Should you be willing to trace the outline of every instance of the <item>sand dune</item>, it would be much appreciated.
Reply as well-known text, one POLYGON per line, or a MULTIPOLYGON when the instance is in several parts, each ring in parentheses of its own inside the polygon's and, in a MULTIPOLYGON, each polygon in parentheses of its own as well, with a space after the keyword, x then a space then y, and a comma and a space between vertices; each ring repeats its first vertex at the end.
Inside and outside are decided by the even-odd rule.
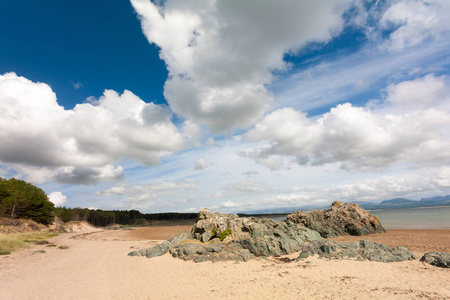
MULTIPOLYGON (((300 262, 284 263, 275 258, 254 260, 246 263, 193 263, 175 259, 168 255, 150 259, 142 257, 130 257, 126 254, 136 248, 144 248, 157 244, 161 240, 190 228, 191 226, 144 227, 136 230, 101 231, 82 233, 66 233, 50 239, 55 245, 70 247, 65 250, 36 245, 32 248, 0 258, 0 299, 228 299, 450 299, 450 270, 435 267, 416 261, 393 263, 362 262, 345 260, 329 261, 313 258, 300 262), (46 250, 38 254, 37 250, 46 250)), ((425 235, 433 238, 426 240, 422 231, 413 230, 401 232, 397 231, 371 236, 372 241, 390 243, 401 236, 406 240, 415 241, 416 253, 436 250, 449 240, 450 230, 430 231, 425 235)))

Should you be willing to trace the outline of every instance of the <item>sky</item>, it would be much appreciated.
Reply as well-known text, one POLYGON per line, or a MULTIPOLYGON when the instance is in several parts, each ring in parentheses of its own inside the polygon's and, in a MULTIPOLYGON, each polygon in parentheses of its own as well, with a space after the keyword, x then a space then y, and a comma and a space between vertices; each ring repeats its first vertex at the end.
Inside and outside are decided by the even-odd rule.
POLYGON ((27 1, 0 1, 0 177, 26 180, 42 188, 57 206, 123 210, 137 209, 143 212, 196 212, 205 207, 225 213, 234 212, 276 211, 306 206, 326 206, 335 201, 365 203, 401 197, 411 199, 450 194, 450 2, 446 0, 314 0, 309 1, 165 0, 27 1))

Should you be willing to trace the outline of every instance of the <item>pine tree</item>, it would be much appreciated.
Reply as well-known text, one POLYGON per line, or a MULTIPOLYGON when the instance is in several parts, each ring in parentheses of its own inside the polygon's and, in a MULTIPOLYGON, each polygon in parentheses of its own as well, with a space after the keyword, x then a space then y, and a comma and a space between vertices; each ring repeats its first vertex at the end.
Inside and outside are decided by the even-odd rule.
POLYGON ((47 196, 43 190, 33 185, 22 180, 18 180, 13 178, 8 180, 2 179, 0 177, 0 217, 23 218, 31 219, 42 224, 49 224, 53 222, 54 216, 53 214, 54 204, 50 202, 47 196))

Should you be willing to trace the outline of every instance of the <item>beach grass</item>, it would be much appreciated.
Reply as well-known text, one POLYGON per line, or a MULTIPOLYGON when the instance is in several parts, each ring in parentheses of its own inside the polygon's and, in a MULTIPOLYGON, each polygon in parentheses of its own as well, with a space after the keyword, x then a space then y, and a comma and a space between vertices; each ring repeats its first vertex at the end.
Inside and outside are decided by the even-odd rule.
POLYGON ((41 244, 45 244, 50 243, 44 239, 49 238, 56 236, 57 234, 53 233, 37 232, 30 232, 28 233, 20 233, 4 234, 0 234, 0 255, 7 255, 15 251, 21 250, 29 247, 29 243, 41 244))

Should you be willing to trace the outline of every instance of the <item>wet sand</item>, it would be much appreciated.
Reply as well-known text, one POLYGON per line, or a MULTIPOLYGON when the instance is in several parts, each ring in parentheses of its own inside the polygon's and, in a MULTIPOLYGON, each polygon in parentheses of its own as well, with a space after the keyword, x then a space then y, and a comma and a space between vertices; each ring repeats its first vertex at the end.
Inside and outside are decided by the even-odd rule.
MULTIPOLYGON (((58 246, 68 246, 66 250, 40 245, 0 258, 0 299, 232 299, 450 299, 450 270, 434 267, 416 260, 398 263, 361 262, 348 260, 330 261, 313 257, 300 262, 283 263, 274 258, 254 260, 246 263, 225 262, 221 263, 200 263, 186 262, 167 255, 150 259, 126 256, 130 251, 153 246, 175 234, 190 230, 191 226, 165 226, 123 230, 62 234, 49 240, 58 246), (41 254, 38 250, 47 251, 41 254)), ((417 254, 430 251, 448 251, 450 230, 390 230, 385 234, 365 236, 375 242, 382 242, 392 246, 409 246, 417 254)), ((344 237, 340 240, 361 239, 361 237, 344 237)), ((291 254, 292 259, 299 254, 291 254)))

